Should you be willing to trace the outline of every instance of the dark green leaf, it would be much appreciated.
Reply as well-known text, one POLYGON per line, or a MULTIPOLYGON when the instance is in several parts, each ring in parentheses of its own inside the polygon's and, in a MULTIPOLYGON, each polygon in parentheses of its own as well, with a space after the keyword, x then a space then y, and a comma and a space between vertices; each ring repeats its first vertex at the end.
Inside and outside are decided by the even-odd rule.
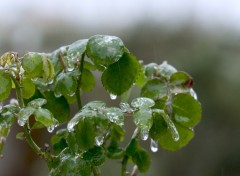
POLYGON ((47 91, 49 92, 44 92, 44 97, 46 98, 47 102, 47 104, 43 106, 44 108, 49 109, 52 113, 55 119, 57 119, 59 123, 63 123, 69 120, 70 112, 70 108, 68 103, 66 99, 62 96, 57 98, 54 94, 53 92, 47 91))
POLYGON ((111 159, 122 159, 125 153, 125 151, 123 149, 115 147, 109 147, 107 153, 107 157, 111 159))
POLYGON ((79 122, 77 126, 76 133, 76 137, 77 143, 80 149, 87 150, 93 147, 95 143, 95 139, 96 133, 92 119, 86 119, 79 121, 79 122))
POLYGON ((143 173, 147 172, 149 168, 151 163, 151 159, 148 153, 148 152, 143 149, 139 148, 132 157, 133 162, 137 165, 140 172, 143 173))
POLYGON ((76 135, 75 132, 69 132, 66 138, 67 145, 68 145, 72 152, 73 150, 74 153, 78 153, 79 152, 79 148, 77 142, 78 139, 76 139, 76 135))
POLYGON ((170 84, 174 86, 183 85, 187 83, 188 81, 192 81, 192 78, 187 73, 180 71, 173 73, 170 78, 170 84))
POLYGON ((12 87, 12 83, 9 75, 2 70, 0 70, 0 101, 2 101, 8 98, 10 94, 12 87))
POLYGON ((130 143, 127 147, 126 150, 126 154, 130 156, 134 156, 139 147, 139 143, 138 143, 137 139, 133 138, 130 143))
POLYGON ((197 125, 201 118, 201 107, 200 103, 191 96, 192 95, 186 94, 177 94, 173 99, 173 105, 172 103, 173 109, 173 116, 176 122, 177 122, 184 126, 189 127, 193 127, 196 125, 197 125))
POLYGON ((154 79, 147 81, 145 85, 142 87, 141 92, 141 96, 150 98, 156 100, 165 96, 166 96, 167 92, 167 87, 165 82, 159 79, 154 79))
POLYGON ((29 52, 30 53, 25 54, 22 61, 22 66, 26 73, 26 76, 31 77, 29 78, 41 77, 43 72, 43 64, 42 57, 41 55, 37 53, 33 53, 29 52))
POLYGON ((161 114, 154 112, 153 113, 153 123, 151 128, 149 132, 150 135, 152 139, 156 140, 157 141, 161 136, 161 134, 166 133, 167 129, 167 125, 164 120, 161 114))
POLYGON ((137 60, 133 55, 126 53, 125 52, 118 62, 112 64, 103 72, 102 79, 102 83, 105 88, 111 93, 116 95, 120 95, 129 89, 135 82, 137 78, 139 70, 139 64, 137 60))
POLYGON ((68 146, 65 139, 67 134, 67 132, 64 128, 64 130, 59 131, 55 134, 57 135, 52 136, 51 139, 51 143, 53 147, 53 151, 55 155, 57 155, 64 149, 68 147, 68 146))
POLYGON ((113 36, 97 35, 90 38, 87 45, 87 56, 92 59, 95 64, 95 65, 100 66, 102 65, 107 67, 109 65, 116 62, 120 59, 123 54, 125 50, 124 44, 123 44, 122 40, 117 37, 113 36))
POLYGON ((93 73, 86 69, 83 69, 81 80, 81 84, 80 86, 83 91, 91 91, 96 85, 95 79, 93 73))
POLYGON ((103 164, 106 158, 106 155, 104 149, 101 147, 95 146, 95 147, 91 149, 84 153, 83 154, 83 159, 87 161, 90 161, 91 165, 95 166, 99 166, 103 164))

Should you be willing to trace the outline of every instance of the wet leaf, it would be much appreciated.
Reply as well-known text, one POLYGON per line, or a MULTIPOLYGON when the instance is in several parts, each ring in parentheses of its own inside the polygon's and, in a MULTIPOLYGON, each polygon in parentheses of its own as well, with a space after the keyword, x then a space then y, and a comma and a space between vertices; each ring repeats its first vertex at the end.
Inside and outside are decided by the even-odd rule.
POLYGON ((41 108, 37 109, 36 109, 35 113, 34 111, 35 120, 41 123, 46 127, 51 126, 56 124, 57 122, 54 118, 52 114, 49 110, 41 108))
POLYGON ((103 85, 107 91, 111 93, 116 95, 120 95, 129 89, 133 84, 136 81, 139 70, 139 64, 137 60, 133 55, 126 53, 125 52, 118 62, 112 64, 104 71, 101 79, 103 85))
POLYGON ((85 69, 83 69, 81 81, 80 88, 84 91, 90 91, 95 88, 96 84, 94 76, 89 70, 85 69))
POLYGON ((85 52, 87 43, 88 41, 88 39, 81 39, 83 40, 79 40, 75 42, 70 45, 69 45, 67 53, 68 57, 69 57, 74 60, 78 57, 80 58, 83 53, 85 52))
POLYGON ((174 96, 173 101, 173 105, 172 103, 173 109, 173 116, 175 121, 184 126, 188 127, 192 127, 196 126, 199 122, 201 118, 201 104, 190 95, 188 94, 178 94, 174 96))
POLYGON ((15 106, 17 105, 10 104, 5 106, 1 109, 3 110, 0 110, 0 126, 7 128, 10 128, 12 125, 16 120, 16 115, 19 111, 20 110, 19 107, 15 106))
POLYGON ((104 149, 101 147, 95 146, 95 147, 91 149, 84 153, 83 154, 83 159, 90 162, 91 164, 91 165, 95 166, 99 166, 103 164, 105 162, 106 156, 104 149))
POLYGON ((142 109, 146 109, 150 108, 155 105, 155 103, 152 99, 143 97, 141 97, 133 99, 131 103, 132 107, 142 109))
POLYGON ((35 93, 35 85, 30 78, 28 78, 24 77, 21 81, 22 90, 22 94, 23 98, 28 99, 32 97, 35 93))
POLYGON ((176 72, 178 71, 173 67, 173 66, 169 64, 165 61, 166 62, 163 62, 160 66, 159 64, 158 70, 159 74, 164 77, 168 79, 170 79, 171 75, 176 72))
POLYGON ((147 151, 141 148, 139 148, 132 157, 133 162, 137 165, 139 170, 141 173, 145 173, 147 172, 149 168, 151 163, 151 159, 150 156, 147 151))
POLYGON ((102 66, 102 65, 106 67, 118 61, 122 56, 125 50, 124 44, 120 38, 114 36, 96 35, 88 39, 89 40, 87 46, 87 56, 93 60, 94 64, 98 66, 102 66))
POLYGON ((178 72, 173 73, 170 78, 170 84, 174 86, 183 85, 183 86, 187 83, 189 82, 189 84, 192 80, 192 78, 186 73, 182 71, 178 71, 178 72))
POLYGON ((31 101, 26 105, 29 107, 31 107, 36 109, 42 106, 47 103, 47 100, 43 98, 38 98, 36 99, 35 99, 31 101))
POLYGON ((18 116, 18 123, 20 126, 24 126, 26 122, 29 118, 35 111, 37 109, 30 107, 24 107, 26 108, 22 108, 19 113, 18 116))
POLYGON ((50 59, 47 58, 49 57, 44 56, 42 57, 43 65, 43 78, 45 82, 47 82, 51 80, 55 75, 54 65, 53 64, 50 59))
POLYGON ((8 98, 10 94, 12 87, 12 83, 9 75, 2 70, 0 70, 0 101, 2 101, 8 98))

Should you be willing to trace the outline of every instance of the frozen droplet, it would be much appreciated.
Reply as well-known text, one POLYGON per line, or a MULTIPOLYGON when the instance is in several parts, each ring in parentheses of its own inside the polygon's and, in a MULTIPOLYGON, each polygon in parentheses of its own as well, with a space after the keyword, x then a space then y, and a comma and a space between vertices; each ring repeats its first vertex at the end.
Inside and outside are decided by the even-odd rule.
POLYGON ((54 131, 55 127, 55 125, 50 125, 52 126, 48 126, 47 129, 48 132, 51 133, 54 131))
POLYGON ((18 100, 14 98, 11 98, 9 102, 9 103, 14 105, 18 105, 18 100))
POLYGON ((146 140, 148 139, 149 135, 149 134, 148 130, 143 128, 143 129, 140 130, 140 135, 141 139, 145 141, 146 140))
POLYGON ((73 97, 75 94, 75 92, 72 92, 68 94, 68 96, 73 97))
POLYGON ((151 140, 150 147, 152 152, 157 152, 158 150, 158 145, 157 141, 156 141, 152 139, 151 140))
POLYGON ((35 82, 36 80, 37 82, 38 78, 31 78, 31 80, 35 82))
POLYGON ((19 121, 17 121, 20 126, 24 126, 26 122, 25 120, 19 119, 17 120, 19 121))
POLYGON ((50 85, 51 84, 53 84, 54 80, 52 79, 51 79, 46 83, 50 85))
POLYGON ((110 99, 112 100, 116 100, 117 99, 117 95, 113 94, 110 94, 110 99))
POLYGON ((103 144, 104 140, 104 136, 97 136, 96 135, 95 140, 96 145, 101 146, 103 144))
POLYGON ((70 132, 74 131, 74 128, 78 123, 81 116, 80 113, 77 113, 69 122, 67 126, 68 131, 70 132))
POLYGON ((120 105, 120 107, 123 113, 132 113, 134 111, 127 102, 121 102, 120 105))
POLYGON ((70 72, 74 70, 75 66, 75 64, 73 60, 72 59, 68 59, 67 70, 68 71, 70 72))
POLYGON ((0 111, 1 111, 3 107, 3 103, 1 101, 0 103, 0 111))
POLYGON ((191 88, 190 90, 190 94, 193 98, 194 97, 195 100, 199 99, 197 97, 197 96, 196 92, 191 88))
POLYGON ((139 97, 141 98, 136 98, 132 100, 131 104, 134 108, 145 109, 149 108, 155 105, 155 103, 152 99, 143 97, 139 97))
POLYGON ((59 92, 54 92, 55 97, 59 98, 59 97, 63 95, 59 92))

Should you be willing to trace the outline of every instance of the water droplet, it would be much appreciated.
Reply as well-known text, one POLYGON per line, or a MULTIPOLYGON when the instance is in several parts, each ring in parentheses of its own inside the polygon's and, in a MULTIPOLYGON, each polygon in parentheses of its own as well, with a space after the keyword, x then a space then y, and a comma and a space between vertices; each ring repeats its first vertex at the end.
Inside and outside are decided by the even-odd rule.
POLYGON ((75 92, 70 92, 72 93, 68 93, 68 96, 73 97, 75 94, 75 92))
POLYGON ((195 100, 199 99, 197 97, 197 96, 196 92, 191 88, 190 90, 190 94, 193 98, 194 97, 195 100))
POLYGON ((38 78, 32 78, 30 79, 34 82, 38 80, 38 78))
POLYGON ((70 132, 74 131, 74 127, 78 124, 80 116, 80 113, 77 113, 69 122, 67 126, 68 131, 70 132))
POLYGON ((110 95, 110 99, 112 100, 116 100, 117 99, 117 95, 111 94, 110 95))
POLYGON ((25 120, 19 119, 17 120, 19 121, 17 121, 20 126, 24 126, 26 122, 25 120))
POLYGON ((0 111, 1 111, 3 107, 3 103, 1 101, 0 103, 0 111))
POLYGON ((54 131, 55 127, 55 125, 50 125, 52 126, 48 126, 47 129, 48 132, 51 133, 54 131))
POLYGON ((95 136, 95 141, 96 145, 101 146, 103 144, 104 140, 104 136, 97 136, 96 138, 95 136))
POLYGON ((53 84, 54 80, 52 79, 50 79, 47 83, 48 85, 53 84))
POLYGON ((59 92, 54 92, 55 97, 58 98, 63 95, 59 92))
POLYGON ((151 140, 151 144, 150 145, 152 153, 153 152, 157 152, 158 150, 158 145, 157 141, 156 141, 152 139, 151 140))
POLYGON ((75 69, 75 65, 74 61, 70 58, 68 60, 67 66, 68 64, 67 69, 67 71, 71 72, 72 71, 75 69))
POLYGON ((9 103, 14 105, 18 105, 18 100, 14 98, 11 98, 9 102, 9 103))
POLYGON ((148 130, 143 128, 143 129, 140 130, 140 136, 142 140, 146 141, 148 139, 149 135, 149 134, 148 130))
POLYGON ((127 102, 121 102, 120 105, 120 107, 123 113, 132 113, 134 111, 127 102))

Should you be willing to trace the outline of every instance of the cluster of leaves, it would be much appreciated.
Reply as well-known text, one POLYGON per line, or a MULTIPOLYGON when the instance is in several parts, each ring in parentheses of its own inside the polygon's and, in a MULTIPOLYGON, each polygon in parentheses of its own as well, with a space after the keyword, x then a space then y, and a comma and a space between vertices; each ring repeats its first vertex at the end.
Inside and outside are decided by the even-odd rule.
POLYGON ((143 65, 127 50, 120 38, 112 36, 97 35, 90 38, 77 41, 70 45, 62 47, 50 53, 38 53, 28 52, 22 58, 13 52, 5 53, 0 59, 0 101, 4 101, 9 97, 11 90, 15 88, 17 101, 1 107, 0 112, 0 153, 11 126, 16 121, 25 129, 23 133, 18 134, 18 138, 25 138, 34 151, 46 160, 52 176, 59 175, 99 175, 99 167, 105 162, 106 158, 118 160, 122 159, 122 175, 126 175, 126 166, 129 161, 134 163, 140 172, 147 172, 151 161, 148 152, 140 146, 139 140, 147 140, 150 135, 151 151, 156 152, 159 145, 166 150, 175 151, 186 145, 194 135, 193 127, 201 120, 201 106, 192 87, 193 80, 187 73, 177 70, 165 62, 159 65, 154 63, 143 65), (103 101, 92 101, 83 106, 81 102, 81 92, 90 91, 95 88, 95 79, 93 71, 100 71, 102 84, 113 99, 121 95, 122 101, 118 107, 107 107, 103 101), (30 135, 30 131, 39 128, 46 128, 50 133, 58 126, 67 122, 67 128, 60 129, 51 137, 52 153, 47 153, 36 146, 30 135), (136 129, 129 144, 125 147, 118 145, 124 140, 125 132, 123 127, 125 117, 131 117, 136 125, 136 129), (129 105, 126 98, 133 86, 140 87, 140 97, 133 99, 129 105), (78 103, 79 110, 70 120, 70 104, 78 103), (28 123, 31 117, 34 123, 28 123))

